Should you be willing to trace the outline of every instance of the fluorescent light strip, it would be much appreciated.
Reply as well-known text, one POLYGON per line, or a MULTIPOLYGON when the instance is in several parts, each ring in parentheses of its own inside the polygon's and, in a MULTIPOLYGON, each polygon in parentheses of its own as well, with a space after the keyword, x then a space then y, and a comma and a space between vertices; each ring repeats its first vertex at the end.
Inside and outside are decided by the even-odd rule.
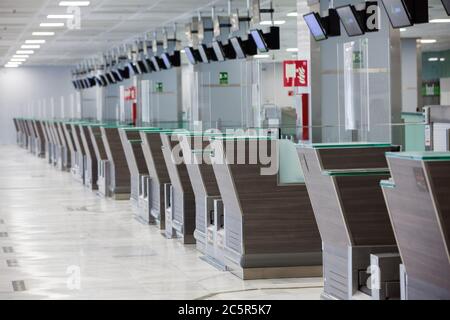
POLYGON ((47 15, 47 19, 73 19, 74 17, 74 15, 72 14, 60 14, 58 15, 54 14, 52 15, 47 15))
POLYGON ((41 46, 39 45, 22 45, 21 48, 24 49, 40 49, 41 46))
MULTIPOLYGON (((284 20, 277 20, 273 21, 273 24, 276 25, 282 25, 286 23, 286 21, 284 20)), ((267 21, 262 21, 261 20, 260 25, 272 25, 272 21, 265 20, 267 21)))
POLYGON ((59 6, 75 6, 79 7, 84 6, 88 6, 90 5, 90 1, 60 1, 59 4, 59 6))
POLYGON ((399 31, 401 32, 405 32, 406 30, 406 28, 400 28, 399 31))
POLYGON ((446 58, 440 58, 441 63, 442 62, 446 61, 446 58))
POLYGON ((18 68, 19 66, 20 65, 12 64, 5 64, 4 67, 7 68, 18 68))
POLYGON ((25 43, 28 44, 42 44, 46 43, 46 40, 26 40, 25 43))
POLYGON ((13 58, 29 58, 29 55, 13 55, 13 58))
POLYGON ((260 55, 255 55, 254 58, 257 59, 265 59, 270 58, 270 55, 264 54, 258 54, 260 55))
POLYGON ((16 54, 34 54, 34 51, 32 50, 18 50, 17 49, 16 54))
POLYGON ((65 23, 42 23, 41 22, 40 27, 64 27, 65 25, 65 23))
POLYGON ((450 23, 450 19, 446 18, 447 19, 434 19, 430 20, 430 23, 450 23))
POLYGON ((296 12, 291 12, 286 15, 289 17, 297 17, 298 15, 298 13, 296 12))
POLYGON ((54 36, 55 34, 55 32, 33 32, 32 35, 35 36, 54 36))
POLYGON ((440 59, 436 57, 431 57, 433 58, 429 58, 428 61, 433 62, 437 61, 440 59))
POLYGON ((434 39, 420 39, 419 42, 423 44, 430 44, 435 43, 438 41, 434 39))
POLYGON ((24 62, 27 60, 23 58, 18 59, 20 58, 13 58, 9 60, 11 61, 9 62, 24 62))

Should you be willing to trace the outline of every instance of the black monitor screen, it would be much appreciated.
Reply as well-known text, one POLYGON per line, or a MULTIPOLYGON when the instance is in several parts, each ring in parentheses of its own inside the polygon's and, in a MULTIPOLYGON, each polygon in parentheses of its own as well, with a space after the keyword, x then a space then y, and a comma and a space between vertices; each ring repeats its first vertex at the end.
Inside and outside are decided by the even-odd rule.
POLYGON ((390 21, 393 28, 399 28, 411 26, 413 22, 405 4, 403 0, 382 0, 384 6, 388 15, 390 21))
POLYGON ((355 8, 351 5, 347 5, 342 7, 336 8, 336 10, 343 25, 347 33, 350 37, 355 36, 363 35, 364 34, 363 27, 360 22, 357 16, 357 12, 355 8))
POLYGON ((250 31, 252 37, 259 51, 265 53, 269 51, 268 46, 264 38, 264 36, 261 30, 259 30, 255 29, 250 31))
POLYGON ((450 0, 441 0, 444 7, 447 13, 447 15, 449 15, 450 17, 450 0))
POLYGON ((225 61, 225 54, 224 52, 222 43, 221 43, 218 41, 213 41, 212 46, 218 61, 225 61))
POLYGON ((168 53, 165 53, 161 55, 161 57, 164 63, 166 69, 171 69, 172 67, 172 63, 170 57, 168 53))
POLYGON ((319 41, 327 39, 327 35, 323 26, 322 25, 321 20, 319 14, 313 12, 303 16, 306 23, 311 33, 316 41, 319 41))
POLYGON ((190 47, 186 47, 185 50, 185 51, 187 58, 192 65, 198 64, 196 63, 198 62, 197 60, 194 51, 194 49, 190 47))
POLYGON ((117 70, 115 70, 111 71, 111 72, 116 82, 121 82, 123 79, 120 74, 117 70))
POLYGON ((236 57, 239 59, 244 59, 246 58, 246 54, 244 50, 242 41, 241 39, 237 37, 234 37, 230 39, 231 45, 232 43, 233 48, 236 53, 236 57))
POLYGON ((116 82, 111 73, 107 73, 106 76, 109 84, 114 84, 116 82))

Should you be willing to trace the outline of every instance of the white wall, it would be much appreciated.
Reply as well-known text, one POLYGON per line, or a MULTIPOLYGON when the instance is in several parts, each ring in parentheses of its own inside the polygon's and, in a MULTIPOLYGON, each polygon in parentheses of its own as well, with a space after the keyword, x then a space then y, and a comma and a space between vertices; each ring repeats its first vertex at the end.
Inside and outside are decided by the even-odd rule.
POLYGON ((15 143, 15 131, 12 119, 14 117, 37 117, 50 118, 52 114, 57 118, 62 116, 69 117, 71 112, 71 97, 75 92, 71 83, 70 67, 22 67, 15 69, 0 69, 0 144, 10 144, 15 143), (61 102, 63 96, 64 102, 64 111, 61 110, 62 103, 61 102))

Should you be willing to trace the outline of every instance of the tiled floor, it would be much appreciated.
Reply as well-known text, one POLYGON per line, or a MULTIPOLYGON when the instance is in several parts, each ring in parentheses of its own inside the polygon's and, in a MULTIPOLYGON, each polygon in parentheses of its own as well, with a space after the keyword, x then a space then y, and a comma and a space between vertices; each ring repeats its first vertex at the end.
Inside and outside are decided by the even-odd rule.
POLYGON ((74 181, 69 173, 60 172, 48 165, 45 160, 36 158, 17 146, 0 146, 0 299, 318 299, 322 290, 322 278, 243 281, 227 272, 220 271, 200 259, 200 255, 193 246, 184 246, 178 241, 165 239, 155 227, 144 225, 134 219, 130 205, 127 201, 103 200, 74 181))

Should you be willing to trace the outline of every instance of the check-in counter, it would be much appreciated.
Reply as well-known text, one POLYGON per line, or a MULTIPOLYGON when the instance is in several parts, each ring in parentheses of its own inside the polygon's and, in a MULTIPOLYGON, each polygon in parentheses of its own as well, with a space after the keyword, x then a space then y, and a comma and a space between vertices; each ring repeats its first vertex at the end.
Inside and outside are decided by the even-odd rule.
POLYGON ((62 127, 62 131, 66 141, 67 147, 67 162, 69 171, 73 173, 75 169, 76 159, 76 155, 77 151, 71 122, 63 122, 61 123, 62 127))
POLYGON ((170 190, 170 186, 171 182, 167 167, 162 150, 163 143, 161 133, 164 132, 170 133, 172 130, 145 130, 140 132, 142 143, 142 147, 147 167, 149 173, 149 177, 143 185, 143 190, 142 203, 140 206, 140 217, 149 223, 154 223, 162 230, 166 231, 166 219, 165 214, 166 208, 165 193, 165 189, 170 190))
POLYGON ((195 198, 195 227, 194 236, 197 249, 213 264, 220 268, 224 268, 222 263, 223 259, 222 251, 214 245, 220 241, 215 241, 216 238, 223 237, 223 229, 219 229, 216 224, 210 224, 215 218, 214 214, 219 211, 213 208, 222 204, 219 190, 211 162, 212 149, 210 147, 210 139, 211 135, 197 134, 191 134, 186 136, 187 139, 182 139, 181 143, 186 167, 191 183, 195 198))
POLYGON ((61 144, 61 170, 68 171, 72 170, 71 169, 71 150, 69 146, 69 142, 67 139, 64 128, 64 121, 60 121, 55 123, 57 131, 61 144))
POLYGON ((91 136, 90 129, 89 131, 90 124, 83 123, 79 125, 81 141, 82 141, 82 145, 86 153, 84 169, 84 182, 85 186, 91 190, 98 190, 98 186, 97 182, 98 178, 98 165, 94 143, 91 136))
POLYGON ((223 265, 234 274, 243 279, 310 277, 322 276, 322 263, 321 240, 305 184, 302 181, 301 169, 295 146, 291 141, 273 139, 266 137, 216 137, 213 146, 212 164, 223 204, 216 208, 218 211, 208 223, 217 225, 217 229, 223 229, 223 238, 218 241, 217 246, 223 253, 223 265), (290 171, 295 180, 282 181, 280 162, 290 164, 282 170, 290 171), (289 158, 281 160, 282 156, 289 158))
POLYGON ((40 125, 40 122, 37 120, 32 120, 33 127, 36 134, 36 148, 35 153, 37 157, 45 157, 45 139, 44 134, 40 125))
POLYGON ((37 138, 36 133, 34 129, 33 120, 31 119, 26 119, 25 121, 27 129, 28 135, 28 139, 29 143, 28 146, 29 148, 28 149, 30 153, 35 154, 36 152, 36 142, 37 138))
POLYGON ((165 215, 166 237, 171 238, 181 238, 184 244, 195 244, 194 234, 196 222, 195 213, 195 198, 194 193, 184 159, 182 147, 180 143, 180 139, 187 138, 183 134, 172 132, 174 133, 161 133, 162 147, 162 151, 170 179, 170 185, 165 185, 165 215))
POLYGON ((44 152, 45 150, 43 157, 50 163, 50 140, 48 134, 48 133, 45 122, 44 120, 37 120, 37 124, 40 129, 41 130, 44 141, 43 140, 44 148, 44 152))
POLYGON ((53 131, 51 129, 50 125, 50 121, 44 121, 43 125, 46 132, 49 140, 48 151, 48 158, 49 164, 54 165, 56 165, 56 145, 53 131))
POLYGON ((16 134, 16 144, 19 146, 21 146, 21 140, 20 133, 21 135, 20 127, 18 122, 19 122, 18 118, 13 118, 13 122, 16 134))
POLYGON ((315 144, 298 146, 298 154, 304 174, 306 184, 323 244, 324 291, 321 298, 330 299, 354 299, 359 296, 376 299, 389 299, 398 298, 400 292, 398 267, 400 263, 400 259, 393 232, 383 195, 379 187, 380 180, 387 179, 390 175, 385 156, 385 152, 399 151, 399 147, 388 144, 366 143, 350 143, 348 144, 315 144), (371 288, 367 281, 371 281, 369 268, 372 264, 371 259, 388 260, 386 269, 380 271, 382 275, 386 275, 378 287, 371 288))
POLYGON ((104 124, 92 124, 88 126, 89 133, 93 147, 94 152, 97 164, 97 182, 98 194, 103 197, 109 197, 110 176, 111 170, 110 165, 103 140, 102 135, 101 127, 104 124))
POLYGON ((84 185, 85 183, 85 176, 86 158, 87 152, 83 145, 81 137, 81 130, 79 122, 74 122, 70 124, 71 126, 71 130, 76 150, 74 161, 72 167, 72 174, 75 179, 84 185))
POLYGON ((63 141, 58 129, 58 122, 56 121, 51 121, 50 124, 50 128, 53 133, 55 140, 55 164, 57 168, 61 170, 65 170, 64 167, 64 161, 65 163, 64 157, 64 153, 65 153, 63 141))
MULTIPOLYGON (((144 196, 144 189, 146 184, 145 180, 149 178, 149 174, 142 146, 142 141, 140 131, 155 129, 150 127, 148 128, 123 128, 119 129, 120 135, 128 166, 131 178, 131 192, 130 199, 135 209, 139 211, 139 207, 142 203, 139 198, 144 196)), ((143 219, 147 222, 148 222, 148 219, 143 219)), ((138 216, 140 217, 139 212, 138 216)))
POLYGON ((118 129, 129 126, 102 126, 101 129, 103 141, 110 166, 109 167, 110 171, 109 176, 109 186, 104 187, 108 189, 107 193, 116 200, 129 200, 131 191, 131 177, 126 158, 118 129))
POLYGON ((392 178, 381 183, 406 275, 402 286, 404 290, 402 298, 410 300, 445 299, 450 299, 450 201, 450 152, 405 152, 403 153, 387 153, 387 159, 391 172, 392 178))

